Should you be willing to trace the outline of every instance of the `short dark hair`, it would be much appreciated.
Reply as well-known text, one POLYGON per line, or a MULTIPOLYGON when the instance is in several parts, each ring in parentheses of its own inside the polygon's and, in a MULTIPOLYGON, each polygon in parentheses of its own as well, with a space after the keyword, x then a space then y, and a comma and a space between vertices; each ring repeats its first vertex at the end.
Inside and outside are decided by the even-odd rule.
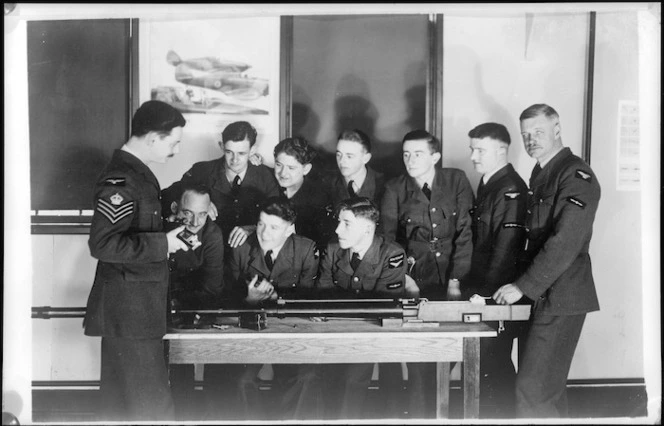
POLYGON ((378 224, 380 217, 380 212, 376 205, 369 199, 365 197, 353 197, 340 202, 336 209, 337 217, 342 210, 347 210, 354 214, 355 216, 364 218, 376 224, 378 224))
POLYGON ((207 195, 211 197, 211 193, 209 187, 203 184, 197 183, 186 183, 181 186, 181 190, 180 201, 185 192, 190 191, 200 195, 207 195))
POLYGON ((520 121, 536 117, 543 115, 549 118, 560 118, 556 110, 550 106, 546 104, 533 104, 524 110, 521 114, 519 118, 520 121))
POLYGON ((132 118, 131 127, 131 136, 141 137, 152 131, 156 132, 163 136, 167 135, 176 127, 185 127, 186 121, 182 114, 172 106, 164 102, 156 100, 151 100, 142 104, 137 110, 132 118))
POLYGON ((241 141, 248 139, 250 143, 250 146, 252 146, 256 143, 257 133, 256 129, 249 123, 245 121, 238 121, 230 124, 226 126, 222 133, 222 143, 226 144, 225 143, 229 141, 241 141))
POLYGON ((437 138, 427 131, 422 129, 418 129, 407 133, 404 137, 402 141, 402 147, 405 142, 413 140, 424 140, 428 143, 431 153, 442 152, 441 144, 437 138))
POLYGON ((278 197, 271 197, 266 200, 262 206, 260 211, 264 213, 269 215, 273 215, 279 217, 285 221, 291 223, 295 223, 297 216, 293 206, 290 200, 284 198, 278 197))
POLYGON ((495 140, 500 141, 509 145, 511 144, 511 139, 508 131, 504 125, 498 123, 488 122, 479 125, 469 131, 468 135, 470 138, 477 139, 490 138, 495 140))
POLYGON ((356 142, 360 144, 364 147, 365 151, 369 153, 371 152, 371 143, 369 137, 365 133, 358 129, 354 129, 352 130, 345 130, 340 133, 338 137, 338 141, 342 140, 346 140, 356 142))
POLYGON ((305 138, 301 137, 285 138, 276 145, 273 152, 275 159, 282 152, 295 158, 301 165, 310 164, 317 154, 310 146, 305 138))

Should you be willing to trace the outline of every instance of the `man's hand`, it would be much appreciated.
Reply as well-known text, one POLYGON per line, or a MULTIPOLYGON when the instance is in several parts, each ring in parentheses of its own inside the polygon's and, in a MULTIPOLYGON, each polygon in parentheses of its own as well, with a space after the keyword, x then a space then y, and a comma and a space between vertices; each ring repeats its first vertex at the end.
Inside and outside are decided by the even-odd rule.
POLYGON ((246 299, 245 298, 246 302, 252 305, 257 305, 266 300, 271 299, 276 300, 276 293, 273 286, 268 280, 262 279, 261 282, 258 282, 258 275, 255 275, 253 279, 247 284, 248 291, 246 299))
POLYGON ((255 229, 254 227, 250 226, 237 226, 232 229, 228 241, 230 248, 235 248, 241 246, 245 242, 247 238, 255 229))
POLYGON ((419 298, 420 291, 418 286, 413 278, 406 274, 405 277, 405 289, 406 297, 411 298, 419 298))
POLYGON ((249 160, 250 161, 252 165, 257 166, 261 165, 263 163, 263 159, 261 155, 258 153, 252 153, 254 154, 250 155, 249 160))
POLYGON ((209 205, 208 211, 208 215, 212 221, 215 221, 218 215, 218 211, 214 203, 211 202, 209 205))
POLYGON ((185 229, 184 224, 175 229, 167 233, 166 233, 168 245, 168 253, 170 254, 175 252, 179 250, 188 251, 189 247, 182 241, 176 235, 181 232, 185 229))
POLYGON ((461 300, 460 282, 459 281, 454 279, 450 279, 449 281, 448 279, 447 298, 448 301, 457 301, 461 300))
POLYGON ((517 286, 512 283, 501 286, 491 297, 496 301, 497 304, 508 304, 510 305, 517 302, 523 297, 523 293, 517 286))

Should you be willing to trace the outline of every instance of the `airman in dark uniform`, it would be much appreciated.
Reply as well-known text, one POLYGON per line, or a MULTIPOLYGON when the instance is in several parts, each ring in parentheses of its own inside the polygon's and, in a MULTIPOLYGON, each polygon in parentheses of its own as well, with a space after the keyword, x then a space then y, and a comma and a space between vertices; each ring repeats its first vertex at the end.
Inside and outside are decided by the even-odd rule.
POLYGON ((315 241, 318 248, 322 250, 333 235, 336 222, 333 217, 331 197, 326 187, 316 178, 311 177, 312 163, 316 153, 304 138, 297 137, 285 139, 278 143, 274 149, 275 165, 275 176, 282 190, 283 198, 289 199, 297 215, 295 225, 296 233, 315 241))
POLYGON ((337 206, 342 201, 354 197, 365 197, 373 201, 379 207, 384 188, 385 180, 383 174, 374 170, 366 164, 371 160, 371 145, 369 137, 362 131, 356 129, 344 131, 339 135, 336 150, 336 157, 338 172, 326 178, 326 182, 330 188, 333 206, 337 206))
POLYGON ((516 409, 518 417, 567 417, 566 380, 586 314, 599 309, 588 250, 592 234, 592 228, 601 193, 600 186, 591 168, 567 148, 563 147, 558 113, 546 104, 535 104, 524 110, 520 117, 522 136, 527 153, 538 161, 531 176, 526 221, 527 238, 525 248, 528 265, 524 273, 512 283, 502 286, 493 296, 497 303, 511 304, 525 296, 534 301, 532 318, 525 349, 516 379, 516 409))
MULTIPOLYGON (((338 241, 329 244, 322 258, 317 287, 325 297, 334 299, 355 298, 384 298, 393 299, 416 296, 418 292, 416 288, 407 288, 406 277, 407 260, 403 247, 374 234, 379 220, 378 208, 368 198, 351 198, 340 203, 338 207, 338 216, 339 224, 336 230, 338 241)), ((373 371, 373 364, 352 364, 350 365, 333 365, 320 370, 326 370, 328 388, 335 390, 329 399, 333 404, 340 399, 340 408, 333 411, 344 419, 360 419, 366 410, 367 390, 371 380, 373 371)), ((393 381, 394 374, 389 374, 386 370, 381 372, 381 381, 384 387, 390 387, 387 381, 393 381)))
MULTIPOLYGON (((518 276, 518 266, 525 240, 525 220, 527 205, 527 187, 525 183, 507 160, 508 150, 511 139, 508 131, 503 125, 495 123, 482 123, 469 132, 471 157, 475 170, 483 174, 477 192, 476 202, 472 210, 473 250, 470 273, 464 282, 462 291, 466 300, 475 294, 490 298, 501 285, 514 281, 518 276)), ((507 322, 496 338, 480 339, 480 418, 514 418, 514 391, 516 372, 511 357, 514 337, 524 337, 522 323, 507 322)), ((490 323, 494 328, 498 328, 498 323, 490 323)), ((518 346, 523 348, 523 339, 518 346)))
MULTIPOLYGON (((457 300, 461 298, 460 281, 464 280, 470 268, 472 252, 472 238, 470 210, 474 200, 472 189, 464 172, 457 169, 435 167, 441 157, 441 144, 434 136, 423 130, 415 130, 405 135, 403 141, 403 158, 407 173, 387 182, 382 200, 380 229, 388 240, 395 240, 403 246, 411 263, 409 274, 417 283, 421 297, 433 300, 457 300)), ((409 414, 415 418, 425 418, 434 416, 435 374, 435 363, 408 363, 409 383, 409 414)))
POLYGON ((159 101, 147 101, 137 110, 133 118, 131 137, 120 150, 116 151, 95 185, 95 209, 90 230, 89 245, 91 255, 99 260, 93 285, 88 299, 84 326, 86 335, 102 337, 100 401, 105 405, 104 420, 173 420, 174 412, 164 355, 163 337, 167 330, 168 254, 188 247, 175 236, 183 230, 182 226, 168 233, 163 232, 159 182, 147 165, 152 162, 163 163, 178 151, 185 120, 180 113, 169 105, 159 101))
MULTIPOLYGON (((310 298, 314 290, 314 281, 318 271, 318 257, 315 243, 310 239, 295 234, 296 213, 288 200, 275 197, 267 200, 261 210, 256 230, 243 245, 233 251, 230 269, 233 288, 231 298, 235 307, 244 309, 257 308, 274 304, 277 298, 290 299, 310 298)), ((311 367, 306 365, 279 365, 274 366, 274 378, 275 394, 280 395, 278 407, 286 419, 317 418, 322 410, 321 386, 319 382, 310 380, 311 367)), ((247 365, 216 368, 217 382, 223 386, 225 382, 237 387, 233 390, 238 399, 235 403, 240 410, 239 419, 250 419, 271 418, 276 414, 267 407, 259 390, 260 380, 256 377, 262 365, 247 365)), ((234 397, 224 393, 228 389, 221 389, 221 397, 232 402, 234 397)))
MULTIPOLYGON (((183 176, 181 180, 165 190, 163 194, 163 202, 166 209, 173 200, 179 200, 182 184, 203 184, 210 189, 213 208, 210 213, 214 221, 221 229, 227 244, 227 248, 235 248, 242 244, 254 229, 258 218, 260 207, 266 198, 279 195, 279 188, 271 170, 263 165, 255 166, 248 161, 253 152, 257 134, 255 129, 248 123, 242 121, 229 124, 222 133, 222 140, 219 144, 224 153, 223 158, 195 163, 183 176)), ((231 251, 227 250, 227 259, 231 251)))

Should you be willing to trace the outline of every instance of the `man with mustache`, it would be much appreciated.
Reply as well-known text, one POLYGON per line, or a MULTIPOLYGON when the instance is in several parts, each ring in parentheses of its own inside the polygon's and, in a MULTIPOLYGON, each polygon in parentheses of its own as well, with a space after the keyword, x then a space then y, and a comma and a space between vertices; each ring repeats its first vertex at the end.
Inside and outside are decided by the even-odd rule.
POLYGON ((524 110, 520 117, 521 136, 527 153, 538 161, 531 174, 526 221, 527 239, 525 245, 525 256, 529 265, 518 279, 499 288, 492 297, 500 304, 513 304, 525 296, 534 301, 532 317, 523 356, 516 379, 516 417, 567 417, 566 380, 587 312, 600 310, 592 274, 590 257, 588 251, 592 234, 592 228, 601 193, 600 186, 590 166, 562 145, 559 114, 547 104, 535 104, 524 110))

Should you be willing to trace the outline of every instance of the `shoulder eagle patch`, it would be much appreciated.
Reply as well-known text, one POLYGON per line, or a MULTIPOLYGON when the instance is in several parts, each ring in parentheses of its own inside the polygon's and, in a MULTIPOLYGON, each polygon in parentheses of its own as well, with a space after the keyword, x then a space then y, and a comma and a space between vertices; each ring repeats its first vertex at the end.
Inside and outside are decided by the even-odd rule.
POLYGON ((505 199, 508 200, 513 200, 517 199, 520 195, 520 192, 506 192, 504 195, 505 199))
POLYGON ((503 224, 503 228, 524 228, 525 226, 521 224, 517 223, 509 222, 507 222, 503 224))
POLYGON ((100 197, 97 202, 97 206, 96 210, 103 215, 113 224, 130 215, 133 213, 133 201, 128 201, 123 204, 124 199, 117 193, 110 197, 110 202, 100 197))
POLYGON ((579 178, 589 183, 591 183, 592 179, 592 175, 591 174, 579 169, 577 171, 576 169, 575 177, 579 178))
POLYGON ((389 269, 393 269, 402 266, 404 261, 405 256, 404 252, 400 254, 395 256, 390 257, 388 260, 389 269))
POLYGON ((386 287, 387 289, 392 290, 400 288, 402 285, 402 283, 399 282, 395 283, 387 284, 386 287))
POLYGON ((570 197, 567 198, 567 201, 582 208, 583 209, 584 207, 585 209, 586 203, 576 198, 570 196, 570 197))
POLYGON ((122 177, 113 177, 105 179, 105 180, 103 184, 105 186, 125 186, 126 180, 126 178, 122 177))

